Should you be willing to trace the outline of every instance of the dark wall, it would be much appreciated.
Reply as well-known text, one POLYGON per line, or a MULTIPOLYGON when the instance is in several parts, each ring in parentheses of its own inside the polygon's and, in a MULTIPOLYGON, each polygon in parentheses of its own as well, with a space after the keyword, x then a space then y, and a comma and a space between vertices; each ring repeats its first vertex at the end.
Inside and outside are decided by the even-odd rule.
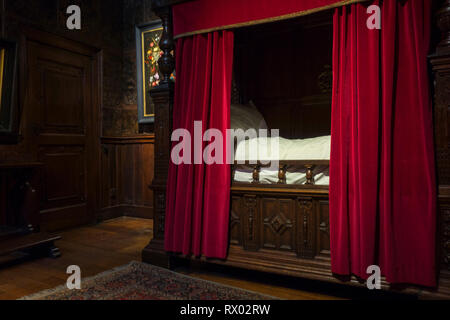
POLYGON ((103 181, 102 185, 101 212, 102 217, 106 218, 123 215, 151 218, 153 214, 153 194, 148 186, 152 183, 154 168, 154 137, 150 135, 139 135, 137 111, 136 66, 136 51, 135 26, 147 23, 158 18, 151 12, 150 0, 123 0, 122 23, 123 30, 122 39, 123 66, 121 76, 117 78, 121 85, 122 95, 119 108, 115 109, 110 121, 113 125, 104 130, 105 136, 137 136, 133 138, 119 139, 103 139, 102 165, 102 173, 103 181))

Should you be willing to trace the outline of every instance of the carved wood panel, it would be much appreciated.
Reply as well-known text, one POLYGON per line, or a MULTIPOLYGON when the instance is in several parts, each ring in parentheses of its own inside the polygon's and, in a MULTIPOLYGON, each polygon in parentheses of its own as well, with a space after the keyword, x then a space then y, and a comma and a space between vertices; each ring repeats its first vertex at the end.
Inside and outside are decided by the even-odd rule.
POLYGON ((256 195, 245 195, 243 199, 243 215, 241 215, 242 223, 244 227, 244 233, 243 240, 244 248, 248 250, 259 250, 259 244, 258 237, 259 239, 258 225, 259 221, 258 216, 258 203, 256 195))
POLYGON ((441 185, 450 185, 450 56, 431 60, 435 74, 435 92, 434 115, 435 139, 438 182, 441 185))
POLYGON ((165 225, 165 219, 166 197, 166 191, 165 187, 160 189, 154 189, 154 239, 164 239, 165 225))
POLYGON ((154 239, 160 240, 164 240, 165 220, 166 198, 166 188, 170 159, 170 152, 172 124, 172 118, 174 91, 174 84, 171 82, 157 87, 150 92, 155 104, 155 136, 154 159, 154 177, 152 183, 152 187, 154 194, 153 204, 154 208, 154 239))
POLYGON ((262 229, 263 229, 261 243, 263 248, 281 250, 294 251, 296 247, 295 230, 295 216, 294 201, 290 199, 262 198, 261 201, 261 213, 263 222, 262 229))
POLYGON ((315 240, 316 231, 315 218, 315 207, 312 198, 306 198, 299 197, 297 200, 297 227, 299 231, 297 235, 298 241, 298 253, 299 257, 312 258, 315 256, 316 241, 315 240))
POLYGON ((317 245, 317 254, 329 256, 330 254, 330 237, 329 214, 329 202, 324 200, 322 201, 318 201, 318 222, 317 245))
POLYGON ((41 110, 41 118, 42 132, 49 133, 69 133, 85 134, 84 107, 83 79, 85 76, 82 71, 84 70, 66 66, 62 67, 57 64, 48 62, 44 60, 39 60, 38 63, 41 70, 42 93, 43 107, 41 110))
POLYGON ((85 170, 84 166, 85 150, 81 147, 69 147, 44 147, 40 148, 40 158, 45 163, 44 178, 46 183, 44 188, 42 209, 46 209, 61 208, 74 205, 84 205, 85 199, 85 170))
POLYGON ((441 226, 442 237, 441 240, 441 262, 443 265, 443 270, 450 271, 450 203, 445 204, 441 204, 440 208, 441 220, 442 225, 441 226))
POLYGON ((241 208, 241 198, 239 197, 233 196, 231 200, 230 224, 230 244, 235 245, 242 245, 242 225, 240 216, 241 208))

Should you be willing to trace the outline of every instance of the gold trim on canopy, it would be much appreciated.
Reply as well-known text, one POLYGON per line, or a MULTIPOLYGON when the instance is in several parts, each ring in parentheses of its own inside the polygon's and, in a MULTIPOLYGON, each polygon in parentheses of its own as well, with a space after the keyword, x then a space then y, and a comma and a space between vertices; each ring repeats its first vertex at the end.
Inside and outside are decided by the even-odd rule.
POLYGON ((230 29, 249 26, 273 22, 290 19, 311 14, 314 13, 334 8, 360 2, 366 2, 369 0, 344 0, 328 5, 307 10, 296 12, 291 13, 279 16, 250 21, 233 24, 205 29, 189 32, 183 33, 175 36, 174 39, 200 34, 221 30, 230 29))

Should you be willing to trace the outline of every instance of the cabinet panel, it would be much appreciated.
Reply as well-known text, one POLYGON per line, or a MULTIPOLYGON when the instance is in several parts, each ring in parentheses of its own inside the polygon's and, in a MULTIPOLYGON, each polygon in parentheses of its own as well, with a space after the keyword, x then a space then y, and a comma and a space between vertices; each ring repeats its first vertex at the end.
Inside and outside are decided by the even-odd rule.
POLYGON ((292 199, 262 198, 261 201, 261 213, 263 222, 262 229, 262 248, 272 249, 294 251, 296 242, 295 239, 295 217, 294 202, 292 199))
POLYGON ((329 202, 324 200, 320 200, 322 201, 318 201, 318 215, 319 219, 318 223, 317 246, 317 253, 323 255, 330 256, 330 238, 329 215, 329 202))

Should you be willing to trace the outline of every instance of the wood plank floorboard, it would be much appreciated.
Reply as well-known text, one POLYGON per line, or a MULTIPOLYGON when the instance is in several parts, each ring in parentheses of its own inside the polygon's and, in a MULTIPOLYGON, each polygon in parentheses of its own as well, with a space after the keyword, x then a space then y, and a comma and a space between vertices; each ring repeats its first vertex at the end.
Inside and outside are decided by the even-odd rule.
MULTIPOLYGON (((82 277, 89 277, 118 266, 126 264, 133 260, 141 261, 141 251, 152 237, 152 220, 124 217, 103 222, 97 225, 83 227, 62 232, 62 239, 56 242, 61 251, 62 255, 59 259, 44 258, 27 261, 11 265, 3 266, 0 270, 0 300, 15 299, 60 285, 65 283, 67 279, 66 268, 71 265, 79 265, 82 271, 82 277)), ((304 291, 287 286, 275 284, 245 276, 239 275, 239 271, 235 271, 229 274, 225 271, 193 268, 177 268, 176 271, 195 277, 262 293, 284 299, 300 300, 305 299, 336 299, 336 297, 320 293, 304 291)))

